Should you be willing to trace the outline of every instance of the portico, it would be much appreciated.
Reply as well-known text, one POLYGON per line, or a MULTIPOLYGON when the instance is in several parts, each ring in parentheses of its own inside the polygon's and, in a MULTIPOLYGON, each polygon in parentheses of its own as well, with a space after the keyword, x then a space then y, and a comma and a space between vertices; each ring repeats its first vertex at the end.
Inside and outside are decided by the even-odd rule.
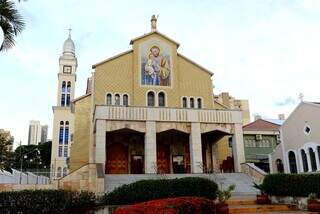
POLYGON ((228 135, 232 138, 232 145, 235 171, 240 172, 240 163, 244 163, 244 154, 241 124, 241 111, 196 109, 168 108, 131 107, 99 105, 101 106, 96 106, 94 114, 95 130, 95 142, 94 146, 96 163, 100 163, 104 165, 106 174, 139 174, 143 173, 147 174, 188 173, 203 173, 204 171, 213 171, 214 156, 212 152, 212 145, 223 136, 228 135))

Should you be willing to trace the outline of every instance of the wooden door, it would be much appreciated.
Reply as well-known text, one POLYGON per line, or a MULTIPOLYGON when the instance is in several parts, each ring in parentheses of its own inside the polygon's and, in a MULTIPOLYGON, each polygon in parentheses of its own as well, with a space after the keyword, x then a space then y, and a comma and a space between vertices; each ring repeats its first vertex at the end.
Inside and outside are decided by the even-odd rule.
POLYGON ((157 146, 157 167, 158 173, 170 173, 170 149, 169 145, 165 145, 164 143, 158 143, 157 146))
POLYGON ((106 174, 128 174, 128 148, 124 145, 120 143, 114 143, 108 146, 107 145, 106 157, 107 155, 106 166, 106 174))

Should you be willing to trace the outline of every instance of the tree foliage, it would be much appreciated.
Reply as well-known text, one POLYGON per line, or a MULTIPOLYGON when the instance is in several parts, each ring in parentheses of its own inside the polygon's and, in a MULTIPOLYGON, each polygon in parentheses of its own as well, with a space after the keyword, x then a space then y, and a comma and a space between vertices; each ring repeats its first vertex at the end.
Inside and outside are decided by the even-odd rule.
POLYGON ((15 37, 20 33, 21 33, 25 26, 25 23, 22 17, 16 8, 16 7, 15 3, 9 0, 0 0, 0 27, 2 28, 4 35, 4 40, 2 44, 0 44, 0 51, 4 51, 14 46, 15 42, 15 37))
POLYGON ((3 170, 11 171, 10 168, 10 161, 12 157, 12 153, 10 150, 11 146, 12 147, 14 139, 13 138, 10 134, 9 132, 0 132, 0 168, 1 172, 3 170))
POLYGON ((17 148, 14 153, 12 163, 12 167, 16 169, 20 170, 21 164, 21 159, 22 161, 22 169, 25 170, 30 169, 28 170, 43 169, 45 168, 48 169, 50 168, 51 152, 51 141, 48 141, 48 142, 37 145, 22 145, 18 147, 17 148))

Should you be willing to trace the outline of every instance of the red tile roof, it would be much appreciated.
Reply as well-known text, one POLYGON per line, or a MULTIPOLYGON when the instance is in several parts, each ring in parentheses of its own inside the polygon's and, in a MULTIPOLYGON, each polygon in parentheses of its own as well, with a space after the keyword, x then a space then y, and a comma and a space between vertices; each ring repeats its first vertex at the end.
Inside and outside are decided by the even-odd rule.
POLYGON ((243 131, 278 131, 280 127, 280 125, 261 119, 259 119, 255 121, 244 126, 243 127, 243 131))

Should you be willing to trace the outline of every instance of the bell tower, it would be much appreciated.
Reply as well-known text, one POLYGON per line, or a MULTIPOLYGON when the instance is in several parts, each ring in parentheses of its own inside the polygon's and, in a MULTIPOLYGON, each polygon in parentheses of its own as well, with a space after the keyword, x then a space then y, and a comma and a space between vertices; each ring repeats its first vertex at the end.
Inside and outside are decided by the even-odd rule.
POLYGON ((51 178, 59 178, 64 176, 68 174, 68 162, 70 154, 70 150, 71 140, 72 135, 74 126, 74 116, 71 110, 71 102, 74 98, 75 90, 76 75, 77 63, 77 59, 75 53, 75 46, 73 41, 71 38, 71 29, 69 29, 69 34, 68 38, 64 42, 61 56, 59 58, 58 85, 57 90, 57 101, 55 106, 53 106, 53 110, 54 118, 53 123, 51 161, 51 178))

